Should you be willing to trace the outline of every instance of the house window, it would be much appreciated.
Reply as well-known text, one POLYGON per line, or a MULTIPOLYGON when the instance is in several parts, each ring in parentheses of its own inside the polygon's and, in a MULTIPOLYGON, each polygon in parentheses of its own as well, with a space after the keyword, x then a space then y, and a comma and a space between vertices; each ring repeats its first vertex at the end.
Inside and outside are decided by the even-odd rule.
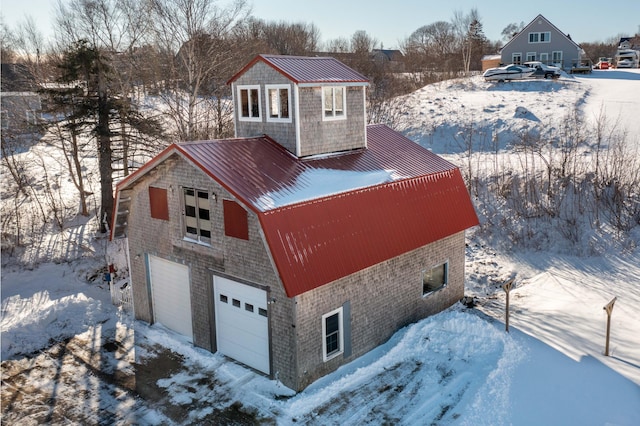
POLYGON ((552 63, 557 64, 562 64, 563 60, 563 52, 561 51, 556 51, 552 52, 552 63))
POLYGON ((267 121, 278 121, 289 122, 291 121, 290 114, 290 105, 291 103, 289 85, 266 85, 267 103, 267 121))
POLYGON ((323 351, 323 360, 327 361, 339 355, 343 352, 344 345, 343 338, 343 308, 341 307, 322 316, 323 351))
POLYGON ((529 33, 529 43, 549 43, 550 41, 550 32, 531 32, 533 33, 529 33))
POLYGON ((346 119, 346 88, 341 86, 332 87, 324 87, 322 92, 323 102, 323 119, 327 120, 346 119))
POLYGON ((36 112, 29 110, 27 110, 26 113, 26 122, 29 124, 33 125, 37 123, 37 116, 36 112))
POLYGON ((169 220, 168 202, 167 193, 167 189, 161 188, 149 187, 150 214, 152 218, 163 220, 169 220))
POLYGON ((540 53, 540 61, 545 64, 548 64, 549 62, 549 54, 547 53, 540 53))
POLYGON ((423 296, 425 296, 438 290, 445 287, 448 281, 448 262, 444 262, 429 269, 422 270, 422 284, 423 288, 422 292, 423 296))
POLYGON ((186 236, 202 242, 210 243, 212 226, 211 225, 209 196, 209 192, 192 188, 183 188, 184 200, 184 220, 186 236))
POLYGON ((1 113, 1 128, 5 130, 9 128, 9 122, 8 111, 6 110, 2 110, 1 113))
POLYGON ((255 86, 238 86, 239 112, 239 120, 244 121, 261 121, 261 107, 260 88, 256 84, 255 86))
POLYGON ((535 61, 536 59, 536 52, 527 52, 526 57, 527 59, 525 60, 530 61, 535 61))
POLYGON ((512 63, 515 64, 521 64, 522 62, 522 54, 518 52, 519 53, 513 53, 512 56, 512 63))

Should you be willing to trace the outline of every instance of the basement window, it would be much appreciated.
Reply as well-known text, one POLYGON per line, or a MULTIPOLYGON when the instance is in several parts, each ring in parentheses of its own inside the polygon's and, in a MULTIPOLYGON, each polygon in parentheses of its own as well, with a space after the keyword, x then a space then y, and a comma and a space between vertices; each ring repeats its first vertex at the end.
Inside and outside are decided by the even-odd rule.
POLYGON ((443 288, 447 286, 448 280, 448 262, 444 262, 429 269, 422 270, 422 283, 423 289, 422 291, 423 297, 443 288))
POLYGON ((200 190, 193 188, 183 188, 184 202, 184 206, 183 217, 185 229, 185 237, 209 244, 211 240, 211 235, 212 227, 211 222, 210 195, 208 191, 200 190))
POLYGON ((346 119, 346 88, 342 86, 331 86, 329 87, 324 87, 322 92, 323 112, 323 120, 339 120, 346 119))
POLYGON ((322 316, 323 351, 323 359, 325 362, 343 353, 344 344, 343 339, 343 308, 341 307, 322 316))
POLYGON ((260 87, 257 85, 253 85, 249 86, 238 86, 238 103, 239 101, 238 110, 239 112, 238 117, 240 121, 261 121, 261 104, 260 87))

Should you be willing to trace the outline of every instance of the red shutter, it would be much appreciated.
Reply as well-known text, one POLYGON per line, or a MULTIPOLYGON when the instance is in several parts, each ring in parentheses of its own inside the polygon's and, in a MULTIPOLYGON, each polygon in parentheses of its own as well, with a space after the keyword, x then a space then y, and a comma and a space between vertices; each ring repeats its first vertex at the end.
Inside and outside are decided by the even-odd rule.
POLYGON ((152 218, 164 220, 169 220, 169 215, 167 194, 167 190, 163 188, 149 187, 150 213, 152 218))
POLYGON ((229 200, 223 200, 224 215, 225 235, 228 236, 246 240, 249 240, 248 231, 248 219, 246 210, 236 202, 229 200))

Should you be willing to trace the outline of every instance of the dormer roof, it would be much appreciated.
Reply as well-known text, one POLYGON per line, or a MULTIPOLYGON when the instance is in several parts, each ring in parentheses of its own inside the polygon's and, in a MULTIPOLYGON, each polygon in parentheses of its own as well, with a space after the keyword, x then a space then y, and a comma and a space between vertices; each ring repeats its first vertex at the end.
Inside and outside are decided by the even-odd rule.
POLYGON ((368 79, 364 76, 336 59, 331 57, 309 57, 278 55, 270 55, 262 54, 257 56, 229 80, 226 84, 231 84, 249 69, 254 66, 257 62, 263 62, 277 71, 293 82, 299 85, 312 84, 316 85, 321 84, 343 84, 368 85, 368 79))

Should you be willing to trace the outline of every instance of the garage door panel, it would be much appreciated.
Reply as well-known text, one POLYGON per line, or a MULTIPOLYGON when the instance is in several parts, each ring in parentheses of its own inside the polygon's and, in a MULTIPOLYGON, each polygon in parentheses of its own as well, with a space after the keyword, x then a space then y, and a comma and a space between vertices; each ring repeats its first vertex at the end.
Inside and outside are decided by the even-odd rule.
POLYGON ((149 255, 149 262, 154 321, 185 336, 191 341, 193 337, 192 330, 192 317, 189 280, 189 270, 187 266, 149 255))
POLYGON ((214 286, 216 329, 216 340, 218 351, 247 365, 265 373, 269 374, 269 350, 267 308, 266 291, 224 278, 215 276, 214 281, 214 286))

